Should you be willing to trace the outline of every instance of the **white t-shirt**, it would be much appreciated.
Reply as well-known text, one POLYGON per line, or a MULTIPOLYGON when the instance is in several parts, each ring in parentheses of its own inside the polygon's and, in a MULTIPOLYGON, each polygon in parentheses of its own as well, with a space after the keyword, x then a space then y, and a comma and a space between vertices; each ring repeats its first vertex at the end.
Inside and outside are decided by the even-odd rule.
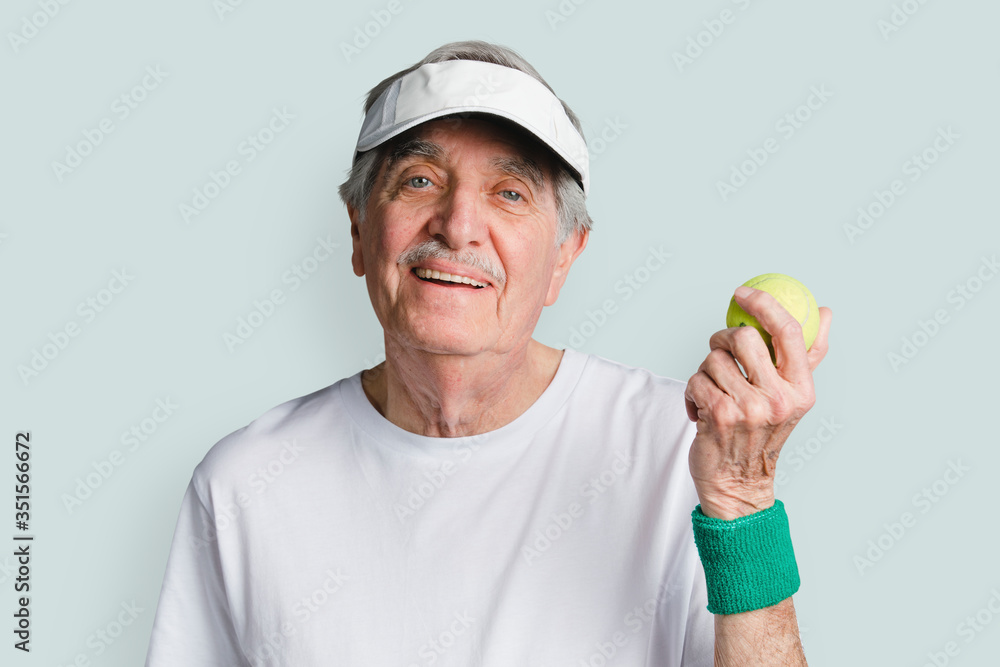
POLYGON ((381 416, 364 395, 359 374, 279 406, 217 443, 195 470, 182 504, 154 624, 146 666, 256 665, 381 667, 472 666, 500 667, 709 666, 713 664, 714 616, 708 611, 704 575, 693 539, 690 514, 698 502, 686 459, 696 429, 686 416, 681 382, 567 348, 553 380, 536 402, 514 421, 485 435, 451 438, 426 437, 403 430, 381 416))

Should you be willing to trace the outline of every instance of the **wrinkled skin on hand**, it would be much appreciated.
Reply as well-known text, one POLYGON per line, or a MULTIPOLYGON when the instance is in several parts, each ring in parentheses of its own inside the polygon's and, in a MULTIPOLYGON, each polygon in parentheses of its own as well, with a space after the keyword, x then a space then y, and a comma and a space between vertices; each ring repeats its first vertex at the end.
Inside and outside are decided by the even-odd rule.
POLYGON ((717 331, 710 339, 710 353, 689 381, 685 393, 688 417, 697 423, 697 433, 689 453, 689 466, 704 514, 729 521, 773 506, 775 468, 781 449, 794 427, 815 403, 812 373, 827 354, 832 311, 821 307, 819 334, 810 349, 806 350, 800 324, 767 292, 740 286, 735 293, 736 301, 771 334, 775 355, 774 363, 760 333, 752 327, 736 327, 717 331))

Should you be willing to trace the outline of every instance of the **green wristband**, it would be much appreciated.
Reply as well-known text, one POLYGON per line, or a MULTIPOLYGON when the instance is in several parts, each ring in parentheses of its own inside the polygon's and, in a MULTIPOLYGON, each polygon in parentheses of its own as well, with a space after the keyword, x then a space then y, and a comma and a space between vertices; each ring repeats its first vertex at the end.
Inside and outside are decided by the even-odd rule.
POLYGON ((775 500, 774 505, 762 511, 732 520, 725 520, 704 516, 699 504, 692 513, 694 537, 706 577, 708 609, 712 614, 734 614, 771 606, 791 596, 799 589, 800 580, 792 546, 788 521, 782 501, 775 500))

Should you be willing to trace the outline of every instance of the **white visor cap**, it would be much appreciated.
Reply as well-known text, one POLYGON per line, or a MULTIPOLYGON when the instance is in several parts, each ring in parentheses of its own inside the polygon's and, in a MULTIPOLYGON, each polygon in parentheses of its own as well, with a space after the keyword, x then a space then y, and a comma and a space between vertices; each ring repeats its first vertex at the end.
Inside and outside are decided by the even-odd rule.
POLYGON ((379 96, 365 117, 354 154, 369 150, 421 123, 451 114, 480 113, 495 115, 513 122, 528 131, 552 150, 564 161, 587 194, 589 190, 589 155, 585 140, 572 124, 559 99, 544 85, 528 74, 508 67, 479 61, 453 60, 445 62, 425 64, 396 81, 379 96))

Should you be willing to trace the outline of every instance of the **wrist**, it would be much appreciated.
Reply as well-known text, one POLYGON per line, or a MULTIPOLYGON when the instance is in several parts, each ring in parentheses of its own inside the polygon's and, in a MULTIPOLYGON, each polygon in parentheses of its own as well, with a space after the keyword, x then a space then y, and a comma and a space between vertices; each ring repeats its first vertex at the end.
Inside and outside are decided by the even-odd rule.
POLYGON ((701 510, 705 516, 725 520, 732 520, 762 511, 773 506, 775 502, 775 496, 773 488, 750 493, 735 494, 717 491, 713 493, 698 490, 698 494, 701 510))
POLYGON ((771 507, 751 515, 734 519, 707 517, 699 504, 692 513, 694 538, 704 570, 708 597, 708 610, 713 613, 729 615, 770 607, 791 596, 798 590, 800 582, 786 514, 781 501, 775 501, 771 507))

